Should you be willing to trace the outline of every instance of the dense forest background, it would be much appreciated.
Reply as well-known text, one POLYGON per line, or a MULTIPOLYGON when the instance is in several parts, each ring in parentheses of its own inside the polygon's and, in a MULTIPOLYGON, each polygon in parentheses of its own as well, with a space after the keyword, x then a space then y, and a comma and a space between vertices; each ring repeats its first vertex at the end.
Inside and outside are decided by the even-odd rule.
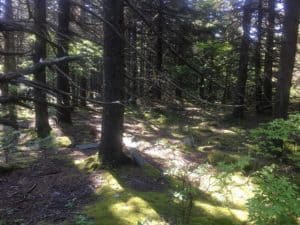
POLYGON ((258 225, 287 225, 299 223, 299 182, 300 156, 299 152, 300 114, 300 55, 298 49, 299 37, 300 0, 61 0, 0 0, 0 199, 0 224, 108 224, 245 224, 249 221, 258 225), (114 208, 123 203, 134 210, 114 208), (219 189, 207 185, 212 179, 219 189), (169 191, 176 200, 170 203, 169 191), (242 186, 241 190, 234 189, 236 184, 242 186))

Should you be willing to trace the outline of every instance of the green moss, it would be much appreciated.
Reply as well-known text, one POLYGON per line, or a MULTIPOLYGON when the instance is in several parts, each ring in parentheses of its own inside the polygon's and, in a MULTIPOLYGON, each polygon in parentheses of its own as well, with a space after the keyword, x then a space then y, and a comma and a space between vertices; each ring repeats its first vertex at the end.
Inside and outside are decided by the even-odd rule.
MULTIPOLYGON (((173 222, 180 218, 181 212, 180 206, 174 200, 170 192, 140 192, 132 190, 128 188, 124 188, 113 175, 108 172, 104 174, 104 185, 97 191, 98 198, 97 202, 85 208, 84 213, 89 218, 93 219, 95 225, 135 225, 143 221, 151 221, 151 224, 171 224, 164 221, 173 222)), ((238 225, 243 224, 247 217, 246 212, 241 210, 232 210, 226 207, 218 206, 214 203, 203 200, 202 196, 197 196, 195 199, 194 205, 191 216, 190 225, 198 225, 205 224, 218 225, 222 224, 229 225, 238 225)))
POLYGON ((214 150, 210 152, 209 152, 207 156, 208 162, 213 165, 217 165, 219 162, 230 163, 234 163, 238 161, 240 156, 236 154, 225 153, 220 151, 214 150))
POLYGON ((98 153, 96 154, 91 156, 85 159, 75 160, 74 163, 80 170, 84 170, 88 172, 90 172, 95 171, 95 170, 100 168, 101 164, 100 158, 98 153))
POLYGON ((143 167, 143 171, 145 174, 145 175, 150 177, 157 178, 161 177, 161 171, 158 169, 149 164, 148 164, 143 167))
MULTIPOLYGON (((38 225, 57 225, 57 223, 55 223, 47 221, 41 221, 36 224, 38 225)), ((59 225, 74 225, 74 223, 69 221, 62 221, 64 222, 60 222, 59 225)), ((1 225, 1 222, 0 224, 1 225)))
POLYGON ((245 211, 241 210, 236 210, 225 207, 212 205, 204 202, 199 201, 195 201, 195 214, 193 218, 192 216, 191 224, 216 225, 235 225, 244 224, 247 220, 247 214, 245 211))
POLYGON ((166 193, 148 192, 138 192, 122 187, 118 181, 109 172, 104 174, 105 179, 104 186, 98 191, 99 199, 96 204, 87 207, 85 213, 90 217, 95 219, 95 225, 112 225, 110 224, 119 225, 136 225, 139 221, 148 220, 159 222, 163 222, 163 219, 160 215, 155 209, 160 208, 162 209, 168 205, 168 198, 166 193))
POLYGON ((59 137, 56 137, 55 139, 55 143, 57 147, 69 147, 73 144, 72 143, 71 139, 67 136, 63 136, 59 137))

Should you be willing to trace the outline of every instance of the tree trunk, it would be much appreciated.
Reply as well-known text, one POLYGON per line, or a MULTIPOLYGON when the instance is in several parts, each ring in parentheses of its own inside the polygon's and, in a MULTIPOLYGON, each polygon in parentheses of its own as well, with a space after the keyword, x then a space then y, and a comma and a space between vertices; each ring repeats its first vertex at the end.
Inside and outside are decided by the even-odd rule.
POLYGON ((148 63, 145 61, 146 55, 145 42, 145 38, 146 38, 143 32, 143 23, 140 23, 139 30, 140 31, 141 31, 139 43, 140 43, 140 53, 142 56, 143 57, 139 57, 139 74, 138 89, 138 93, 139 97, 143 98, 144 92, 144 88, 145 88, 144 84, 145 72, 146 74, 145 65, 148 63))
POLYGON ((205 99, 205 83, 204 76, 201 74, 198 79, 198 88, 199 98, 201 99, 205 99))
MULTIPOLYGON (((47 55, 46 47, 46 43, 45 39, 47 35, 46 24, 46 0, 34 0, 34 30, 40 35, 36 35, 35 47, 35 51, 33 57, 33 61, 36 65, 40 60, 46 59, 47 55)), ((48 107, 46 103, 46 93, 42 90, 38 88, 34 88, 34 97, 42 101, 35 102, 35 125, 37 132, 38 138, 43 138, 47 137, 50 133, 51 127, 50 129, 48 118, 48 107)), ((34 73, 34 80, 39 83, 46 84, 46 71, 44 66, 34 73)))
MULTIPOLYGON (((5 52, 15 52, 15 40, 14 33, 12 32, 6 31, 8 32, 3 32, 4 42, 4 48, 5 52)), ((4 58, 4 71, 5 73, 12 72, 16 71, 16 59, 14 55, 6 55, 4 58)), ((12 0, 6 0, 5 3, 4 18, 7 20, 13 20, 12 0)), ((8 109, 8 113, 9 119, 15 122, 17 118, 16 114, 16 110, 14 105, 9 105, 7 109, 8 109)), ((16 94, 14 90, 9 91, 9 85, 4 83, 1 87, 2 95, 6 96, 10 94, 16 94), (13 93, 8 93, 11 92, 13 93)))
POLYGON ((71 104, 73 109, 77 107, 78 105, 78 104, 79 98, 78 100, 80 90, 78 90, 78 86, 80 86, 80 82, 81 78, 76 74, 76 71, 72 71, 71 69, 70 75, 72 80, 73 85, 71 85, 71 94, 72 92, 71 104))
POLYGON ((131 33, 132 41, 132 48, 135 48, 131 50, 132 54, 131 58, 132 66, 132 104, 134 104, 135 105, 137 101, 138 91, 138 85, 137 81, 138 77, 138 69, 137 50, 137 22, 135 18, 133 18, 132 27, 132 35, 131 33))
POLYGON ((104 23, 104 82, 104 101, 108 103, 103 106, 102 128, 101 141, 101 147, 100 151, 103 155, 102 159, 104 164, 112 166, 119 166, 127 162, 127 158, 123 152, 123 144, 122 140, 124 117, 124 105, 112 102, 123 102, 124 98, 124 79, 125 75, 124 66, 124 18, 124 4, 123 0, 104 0, 103 2, 104 16, 108 23, 104 23), (114 31, 109 24, 113 25, 118 32, 114 31))
POLYGON ((80 77, 80 97, 81 95, 82 99, 80 99, 80 105, 84 107, 88 104, 86 103, 87 93, 87 80, 85 76, 81 76, 83 77, 80 77))
MULTIPOLYGON (((58 21, 57 42, 58 46, 57 57, 63 57, 68 55, 69 43, 69 33, 70 11, 70 0, 59 0, 59 10, 58 21)), ((58 65, 59 70, 64 74, 58 72, 57 77, 57 89, 65 92, 70 93, 70 87, 68 78, 64 76, 69 76, 69 66, 67 62, 65 62, 58 65)), ((71 117, 71 110, 64 108, 58 108, 57 113, 57 117, 60 123, 65 123, 69 124, 72 122, 71 117)), ((70 97, 65 95, 58 95, 58 102, 64 106, 70 106, 70 97)))
POLYGON ((163 0, 159 0, 158 14, 157 23, 157 32, 158 34, 156 42, 156 70, 157 75, 155 80, 154 93, 156 99, 161 100, 162 96, 161 87, 162 67, 163 61, 163 25, 164 21, 163 14, 163 10, 164 4, 163 0))
POLYGON ((275 109, 275 117, 280 118, 287 119, 288 115, 288 111, 290 96, 290 90, 292 81, 293 71, 294 66, 297 47, 298 29, 299 24, 300 6, 300 1, 290 0, 285 0, 285 14, 283 28, 283 39, 281 48, 280 59, 280 65, 277 91, 275 109))
POLYGON ((244 11, 242 24, 243 28, 243 34, 242 41, 240 49, 240 57, 238 74, 238 78, 236 86, 236 93, 234 101, 234 104, 237 105, 234 109, 233 114, 234 117, 238 118, 242 118, 244 115, 245 106, 246 84, 248 76, 248 67, 249 57, 250 35, 251 20, 252 12, 252 0, 246 0, 244 7, 244 11))
POLYGON ((272 82, 273 72, 274 50, 273 51, 274 45, 274 39, 275 17, 275 0, 269 0, 268 3, 268 22, 267 31, 266 50, 264 70, 265 76, 264 74, 263 88, 264 92, 263 101, 264 111, 268 113, 272 113, 272 91, 273 87, 272 82))
POLYGON ((257 31, 257 41, 255 49, 255 81, 256 87, 255 91, 256 101, 256 112, 258 113, 262 113, 262 85, 261 68, 262 70, 261 61, 261 50, 262 44, 261 46, 262 36, 262 31, 263 11, 263 0, 259 0, 258 9, 257 31))

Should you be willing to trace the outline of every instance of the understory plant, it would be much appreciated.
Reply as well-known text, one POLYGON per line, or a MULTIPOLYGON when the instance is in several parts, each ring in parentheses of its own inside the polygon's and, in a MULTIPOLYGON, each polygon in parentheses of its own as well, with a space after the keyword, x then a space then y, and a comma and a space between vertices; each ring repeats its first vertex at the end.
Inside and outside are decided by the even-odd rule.
POLYGON ((254 180, 257 185, 257 187, 254 193, 254 197, 250 199, 247 204, 249 211, 249 220, 257 225, 297 225, 297 219, 300 215, 300 199, 298 189, 296 185, 290 182, 288 178, 276 174, 276 168, 275 164, 270 166, 264 167, 261 171, 254 174, 254 180))
POLYGON ((288 120, 278 119, 271 122, 260 125, 258 128, 251 130, 250 134, 251 142, 254 143, 254 150, 259 153, 266 155, 277 156, 281 156, 289 152, 292 149, 286 146, 293 146, 292 150, 297 148, 297 139, 299 138, 300 130, 300 113, 293 115, 292 114, 288 120))
POLYGON ((75 219, 75 224, 78 225, 94 225, 94 222, 90 219, 88 218, 84 215, 78 215, 75 219))

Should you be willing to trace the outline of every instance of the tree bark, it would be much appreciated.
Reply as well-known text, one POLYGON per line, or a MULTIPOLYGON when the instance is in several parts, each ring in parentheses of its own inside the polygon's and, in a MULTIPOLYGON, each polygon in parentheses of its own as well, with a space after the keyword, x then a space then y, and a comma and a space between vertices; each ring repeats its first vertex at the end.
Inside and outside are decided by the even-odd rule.
MULTIPOLYGON (((57 57, 61 57, 68 56, 69 42, 69 33, 70 11, 70 0, 59 0, 58 28, 57 33, 57 42, 58 46, 57 57)), ((70 87, 69 83, 68 78, 59 72, 57 74, 57 89, 65 92, 70 93, 70 87)), ((61 108, 57 110, 57 117, 60 123, 72 124, 71 115, 71 110, 65 109, 66 108, 61 108)), ((70 106, 70 97, 66 95, 58 95, 58 103, 65 106, 70 106)), ((69 67, 68 62, 64 62, 57 65, 60 71, 69 76, 69 67)))
POLYGON ((124 106, 121 104, 115 104, 112 102, 123 102, 124 98, 124 79, 125 75, 124 64, 124 10, 123 0, 104 0, 103 3, 104 15, 105 19, 119 32, 115 32, 108 23, 104 23, 104 87, 103 85, 104 93, 104 101, 112 104, 105 104, 103 109, 102 124, 101 143, 100 152, 103 156, 102 160, 104 164, 112 166, 119 166, 127 162, 127 158, 123 152, 123 141, 122 141, 124 117, 124 106))
POLYGON ((243 19, 242 22, 243 30, 243 34, 242 41, 240 49, 240 57, 238 73, 238 78, 236 86, 236 93, 234 101, 234 104, 237 105, 234 109, 233 114, 234 117, 239 118, 243 118, 244 116, 245 106, 246 84, 248 76, 249 51, 250 41, 250 29, 251 25, 252 9, 252 0, 246 0, 244 7, 243 19))
POLYGON ((81 95, 82 99, 80 99, 80 105, 84 107, 87 105, 86 99, 87 97, 87 80, 85 76, 81 76, 83 77, 80 77, 80 97, 81 95))
MULTIPOLYGON (((9 31, 5 31, 4 33, 3 31, 4 43, 4 48, 5 52, 15 52, 15 38, 14 33, 9 31)), ((16 71, 16 60, 15 55, 6 55, 4 58, 4 73, 12 72, 16 71)), ((13 20, 12 0, 6 0, 5 3, 4 18, 7 20, 13 20)), ((8 113, 10 120, 15 121, 17 120, 16 110, 14 105, 10 105, 7 109, 8 109, 8 113)), ((8 92, 16 92, 16 90, 10 89, 8 84, 2 84, 1 87, 1 91, 3 96, 8 96, 10 93, 8 92)))
POLYGON ((255 81, 256 87, 255 91, 256 101, 256 112, 260 114, 261 112, 262 114, 262 78, 261 73, 262 69, 261 58, 261 51, 262 43, 261 45, 262 37, 262 32, 263 12, 263 0, 259 0, 258 6, 258 10, 257 31, 257 41, 255 49, 255 81))
POLYGON ((162 65, 163 63, 163 34, 164 30, 163 28, 164 18, 163 14, 164 2, 163 0, 159 0, 158 12, 157 25, 157 31, 156 50, 156 70, 157 75, 155 80, 155 84, 154 93, 156 99, 161 100, 162 96, 161 87, 162 65))
MULTIPOLYGON (((49 119, 48 112, 48 107, 46 103, 47 101, 45 92, 38 88, 34 88, 34 97, 42 102, 35 102, 34 107, 35 105, 35 125, 38 137, 43 138, 47 137, 50 133, 51 128, 50 127, 48 119, 49 119)), ((34 28, 36 32, 45 37, 47 36, 46 19, 46 0, 34 0, 34 28)), ((36 64, 43 60, 47 57, 46 43, 45 39, 41 38, 41 36, 36 36, 34 56, 33 54, 33 60, 34 64, 36 64)), ((46 73, 45 66, 41 66, 34 74, 34 81, 44 84, 46 84, 46 73)))
POLYGON ((132 24, 132 47, 135 49, 132 49, 132 55, 131 59, 132 65, 132 104, 134 104, 135 105, 137 101, 138 91, 138 81, 137 83, 138 75, 138 68, 137 49, 137 22, 135 18, 134 17, 132 24))
MULTIPOLYGON (((144 87, 145 80, 144 82, 146 72, 145 67, 147 63, 145 60, 147 56, 146 55, 146 51, 145 46, 146 40, 145 34, 141 32, 139 40, 140 46, 140 53, 142 56, 143 57, 139 57, 139 74, 138 89, 138 93, 139 97, 143 98, 144 96, 144 91, 145 85, 144 87)), ((138 26, 140 32, 141 31, 143 30, 143 24, 141 21, 140 26, 138 26)))
POLYGON ((268 3, 268 20, 267 33, 266 48, 266 52, 264 66, 264 71, 263 92, 264 90, 263 101, 264 111, 267 113, 272 113, 272 93, 273 87, 272 82, 273 74, 274 48, 274 44, 275 12, 275 0, 269 0, 268 3))
POLYGON ((297 47, 298 29, 299 25, 300 7, 300 1, 290 0, 285 0, 285 14, 283 28, 283 39, 281 48, 280 59, 280 66, 278 78, 278 83, 276 99, 275 110, 275 117, 279 118, 288 119, 288 111, 290 96, 290 90, 292 81, 294 64, 295 64, 295 59, 297 47))

